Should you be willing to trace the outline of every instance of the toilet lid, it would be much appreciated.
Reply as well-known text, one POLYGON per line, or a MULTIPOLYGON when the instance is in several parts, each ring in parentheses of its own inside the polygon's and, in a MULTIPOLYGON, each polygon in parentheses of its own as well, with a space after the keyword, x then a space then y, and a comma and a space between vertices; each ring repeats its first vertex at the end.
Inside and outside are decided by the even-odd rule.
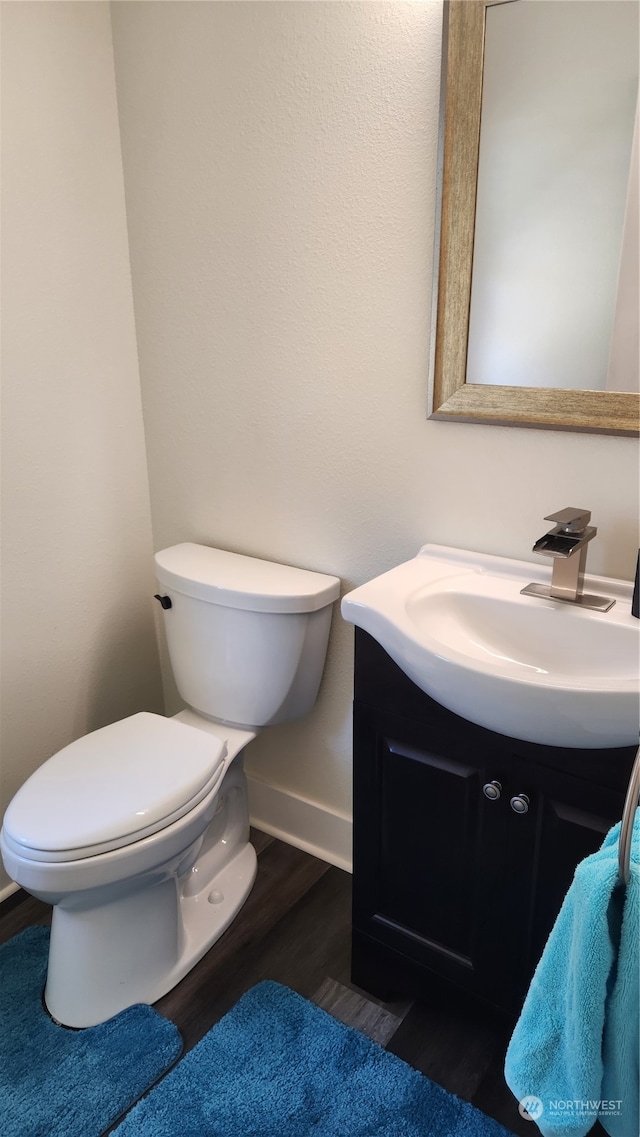
POLYGON ((68 745, 43 764, 16 793, 4 816, 4 832, 24 856, 39 860, 56 861, 74 860, 127 845, 167 826, 196 806, 222 778, 226 744, 210 733, 158 715, 142 712, 93 732, 68 745))

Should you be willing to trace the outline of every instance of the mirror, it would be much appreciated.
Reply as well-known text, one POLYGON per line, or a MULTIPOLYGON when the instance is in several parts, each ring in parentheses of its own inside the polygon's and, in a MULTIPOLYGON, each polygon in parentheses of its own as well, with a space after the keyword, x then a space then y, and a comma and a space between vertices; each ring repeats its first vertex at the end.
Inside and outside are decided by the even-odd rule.
MULTIPOLYGON (((519 64, 516 49, 506 50, 504 36, 515 34, 534 8, 536 18, 584 8, 581 0, 563 0, 550 5, 536 0, 457 0, 445 4, 440 144, 440 188, 437 233, 439 248, 432 341, 433 417, 446 420, 493 423, 627 435, 638 434, 640 402, 637 386, 638 349, 628 344, 637 333, 638 239, 629 226, 638 217, 628 198, 632 135, 637 95, 637 49, 620 88, 620 60, 612 83, 606 79, 587 116, 581 138, 571 144, 554 132, 568 102, 584 112, 585 94, 578 92, 560 36, 540 32, 542 64, 524 70, 521 59, 533 59, 531 29, 519 64), (595 110, 613 115, 612 105, 622 120, 616 135, 609 121, 599 135, 608 140, 610 165, 618 178, 606 207, 600 208, 605 190, 589 194, 596 180, 583 169, 550 168, 549 155, 559 162, 569 153, 594 162, 595 110), (578 198, 588 220, 562 270, 554 260, 561 238, 575 229, 578 198), (517 101, 524 100, 528 89, 530 125, 514 114, 517 101), (518 325, 513 306, 518 291, 523 293, 525 318, 518 325), (532 318, 531 285, 538 283, 541 306, 532 318), (565 189, 570 215, 559 218, 557 205, 565 189), (550 95, 552 69, 565 93, 550 95), (537 154, 523 149, 527 133, 537 141, 537 154), (582 289, 589 257, 592 285, 582 289), (624 239, 627 261, 621 259, 625 213, 628 222, 624 239), (593 222, 593 202, 600 210, 599 229, 593 222), (508 145, 495 130, 511 129, 508 145), (509 178, 524 174, 519 190, 509 178), (505 79, 504 58, 514 63, 505 79), (578 298, 578 306, 572 315, 568 301, 578 298), (545 102, 552 119, 541 120, 545 102), (622 269, 631 274, 621 289, 622 269), (544 176, 539 169, 542 154, 547 165, 544 176), (538 254, 550 233, 549 249, 538 254), (487 66, 483 119, 483 83, 487 66), (605 389, 612 382, 625 389, 605 389), (507 192, 500 201, 501 180, 507 192), (636 301, 627 304, 635 286, 636 301), (610 246, 605 259, 605 234, 610 246), (539 91, 532 107, 531 93, 539 91), (508 279, 507 267, 517 275, 508 279)), ((604 19, 607 9, 622 7, 637 19, 637 5, 618 0, 589 0, 587 7, 604 19)), ((584 64, 585 41, 572 52, 584 64)), ((598 176, 606 163, 595 157, 598 176)), ((589 69, 593 87, 595 55, 589 69)))

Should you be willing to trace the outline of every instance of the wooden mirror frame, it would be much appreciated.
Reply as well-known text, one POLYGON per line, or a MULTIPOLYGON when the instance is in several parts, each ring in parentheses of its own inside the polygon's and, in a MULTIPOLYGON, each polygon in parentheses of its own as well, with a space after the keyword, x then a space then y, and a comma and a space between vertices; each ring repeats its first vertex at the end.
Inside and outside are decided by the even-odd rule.
POLYGON ((479 150, 486 8, 506 0, 444 0, 439 169, 439 204, 436 231, 437 276, 434 285, 434 315, 432 333, 433 398, 430 418, 452 421, 520 426, 632 436, 640 434, 640 394, 635 393, 471 384, 466 382, 466 373, 479 150))

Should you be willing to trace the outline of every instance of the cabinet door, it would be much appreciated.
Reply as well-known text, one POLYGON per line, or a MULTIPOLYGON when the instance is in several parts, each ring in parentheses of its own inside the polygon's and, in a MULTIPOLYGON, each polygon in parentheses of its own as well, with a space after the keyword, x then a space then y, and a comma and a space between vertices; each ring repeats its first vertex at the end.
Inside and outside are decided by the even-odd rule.
POLYGON ((623 794, 592 782, 519 760, 512 785, 517 787, 516 793, 528 793, 530 805, 527 817, 512 815, 509 836, 510 858, 518 857, 528 865, 531 881, 525 910, 520 910, 520 946, 513 949, 521 961, 520 990, 523 997, 572 880, 577 864, 600 847, 606 834, 621 816, 623 805, 623 794))
POLYGON ((504 981, 505 967, 500 921, 501 896, 507 816, 502 802, 489 800, 483 793, 483 784, 505 777, 502 769, 441 734, 436 727, 420 726, 356 705, 354 709, 355 744, 354 749, 354 924, 356 929, 463 987, 494 999, 494 992, 504 981))

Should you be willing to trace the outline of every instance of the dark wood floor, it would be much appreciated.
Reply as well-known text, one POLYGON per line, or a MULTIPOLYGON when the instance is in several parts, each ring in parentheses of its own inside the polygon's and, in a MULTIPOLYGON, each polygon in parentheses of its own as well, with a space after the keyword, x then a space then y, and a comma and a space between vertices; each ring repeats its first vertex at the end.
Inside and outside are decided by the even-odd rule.
MULTIPOLYGON (((469 1101, 522 1137, 535 1137, 536 1127, 520 1118, 516 1103, 503 1081, 502 1070, 508 1035, 504 1027, 488 1023, 483 1013, 468 1006, 429 1006, 404 1000, 383 1004, 350 985, 350 925, 351 879, 348 874, 261 833, 253 832, 252 839, 258 853, 258 874, 254 889, 232 926, 189 975, 155 1006, 158 1011, 176 1023, 189 1050, 247 989, 265 978, 280 981, 370 1036, 448 1090, 469 1101)), ((16 903, 12 897, 0 910, 0 943, 29 925, 48 922, 50 909, 30 897, 16 903)))

